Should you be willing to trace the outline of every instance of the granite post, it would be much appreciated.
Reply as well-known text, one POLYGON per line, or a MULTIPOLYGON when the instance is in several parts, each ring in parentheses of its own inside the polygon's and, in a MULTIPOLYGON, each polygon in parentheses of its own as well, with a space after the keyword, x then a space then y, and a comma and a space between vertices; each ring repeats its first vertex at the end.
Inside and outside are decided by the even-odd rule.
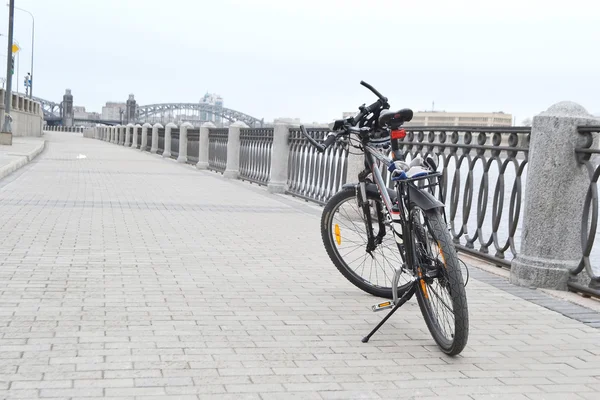
POLYGON ((345 183, 358 183, 358 177, 359 173, 365 169, 365 160, 364 155, 356 149, 350 148, 352 153, 348 154, 347 162, 346 181, 345 183))
POLYGON ((288 141, 290 133, 288 124, 283 123, 276 123, 274 126, 272 151, 271 154, 270 175, 267 186, 267 190, 272 193, 285 193, 287 189, 288 170, 289 150, 289 145, 288 141))
POLYGON ((126 131, 124 145, 126 147, 130 147, 131 141, 131 135, 133 128, 134 125, 130 123, 131 124, 127 124, 126 129, 125 127, 126 131))
POLYGON ((156 154, 158 150, 158 130, 163 128, 163 126, 159 123, 155 123, 152 128, 151 148, 150 152, 154 154, 156 154))
POLYGON ((152 126, 152 125, 148 123, 144 123, 142 126, 141 143, 140 147, 140 151, 144 151, 146 150, 148 146, 148 141, 147 139, 148 129, 153 127, 152 126))
POLYGON ((179 144, 179 148, 177 162, 180 163, 187 163, 187 156, 188 144, 187 133, 188 129, 194 126, 188 122, 184 122, 180 127, 179 144))
POLYGON ((240 132, 241 128, 249 128, 246 124, 240 121, 237 121, 229 126, 227 149, 227 158, 226 167, 223 176, 229 178, 234 179, 238 178, 239 174, 240 139, 240 132))
POLYGON ((199 160, 195 167, 198 169, 207 169, 209 164, 209 130, 216 127, 212 122, 204 122, 200 128, 199 137, 199 160))
POLYGON ((164 145, 164 150, 162 154, 163 157, 167 158, 171 157, 171 132, 173 128, 177 128, 177 125, 171 122, 169 122, 166 126, 165 130, 164 145))
POLYGON ((140 131, 141 127, 141 125, 137 124, 133 126, 132 132, 133 130, 132 139, 132 148, 137 149, 138 147, 138 132, 140 131))
POLYGON ((528 173, 526 179, 527 184, 525 193, 520 252, 512 262, 510 278, 511 283, 523 286, 566 290, 570 275, 569 270, 575 268, 579 263, 582 255, 581 242, 581 221, 584 201, 589 185, 589 177, 585 167, 579 164, 574 149, 582 144, 582 138, 577 131, 577 126, 586 125, 599 125, 600 121, 594 118, 581 106, 572 102, 560 102, 533 118, 529 149, 528 173))

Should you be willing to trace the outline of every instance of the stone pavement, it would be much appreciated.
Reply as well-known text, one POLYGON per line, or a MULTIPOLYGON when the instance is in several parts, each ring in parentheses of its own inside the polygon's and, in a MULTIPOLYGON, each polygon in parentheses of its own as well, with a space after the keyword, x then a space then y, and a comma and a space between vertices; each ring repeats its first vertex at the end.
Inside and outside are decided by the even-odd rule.
POLYGON ((6 176, 27 164, 39 154, 43 151, 46 139, 38 137, 13 137, 11 146, 0 145, 0 179, 6 176))
POLYGON ((330 262, 320 241, 318 208, 240 181, 229 181, 214 172, 202 172, 160 157, 67 133, 46 133, 47 149, 30 164, 0 182, 0 399, 51 399, 343 399, 366 398, 405 399, 598 399, 600 388, 600 330, 524 299, 522 290, 512 294, 502 288, 506 282, 477 269, 467 288, 471 319, 469 346, 457 358, 444 357, 433 341, 413 299, 366 345, 359 340, 384 316, 368 309, 377 300, 350 285, 330 262))

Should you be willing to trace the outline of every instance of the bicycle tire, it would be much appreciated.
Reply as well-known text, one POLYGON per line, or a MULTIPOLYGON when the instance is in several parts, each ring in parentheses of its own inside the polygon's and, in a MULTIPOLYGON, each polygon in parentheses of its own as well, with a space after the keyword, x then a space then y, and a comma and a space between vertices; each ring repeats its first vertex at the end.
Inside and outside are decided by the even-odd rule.
MULTIPOLYGON (((419 306, 427 326, 434 340, 443 352, 451 356, 459 354, 465 347, 468 341, 469 325, 468 307, 465 289, 457 253, 443 219, 440 208, 422 212, 426 217, 426 222, 431 231, 440 251, 445 268, 443 272, 449 291, 454 317, 454 333, 451 341, 445 336, 430 304, 429 296, 433 297, 431 293, 438 294, 432 288, 426 289, 426 285, 418 285, 416 293, 419 306)), ((416 224, 414 229, 416 236, 426 237, 423 227, 416 224)), ((413 206, 413 210, 421 210, 417 207, 413 206)), ((443 300, 439 300, 444 304, 443 300)))
MULTIPOLYGON (((389 299, 393 299, 392 288, 374 285, 361 277, 351 269, 337 250, 334 241, 334 234, 332 231, 332 222, 334 213, 344 202, 352 199, 356 200, 356 193, 354 188, 344 188, 334 195, 330 199, 326 204, 323 211, 321 221, 321 235, 324 246, 331 260, 341 274, 352 284, 365 292, 375 296, 389 299)), ((398 286, 398 296, 401 296, 409 289, 412 282, 398 286)), ((367 194, 367 199, 383 203, 379 195, 367 194)))

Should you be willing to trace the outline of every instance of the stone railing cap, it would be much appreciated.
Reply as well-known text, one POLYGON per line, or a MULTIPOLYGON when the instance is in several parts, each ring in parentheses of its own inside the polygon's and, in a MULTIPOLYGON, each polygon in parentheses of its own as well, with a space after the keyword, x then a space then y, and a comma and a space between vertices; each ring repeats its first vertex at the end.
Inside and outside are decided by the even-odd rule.
POLYGON ((593 117, 584 107, 574 102, 568 101, 562 101, 551 106, 545 111, 539 114, 541 116, 564 117, 570 117, 575 118, 579 117, 588 118, 593 117))

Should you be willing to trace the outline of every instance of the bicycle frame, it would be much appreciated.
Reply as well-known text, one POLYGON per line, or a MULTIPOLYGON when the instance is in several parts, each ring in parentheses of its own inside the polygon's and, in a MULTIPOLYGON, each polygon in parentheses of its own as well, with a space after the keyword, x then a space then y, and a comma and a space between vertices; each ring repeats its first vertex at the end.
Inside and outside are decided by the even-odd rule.
MULTIPOLYGON (((392 210, 392 201, 386 188, 387 188, 385 181, 383 179, 380 169, 376 163, 376 159, 384 163, 388 167, 392 164, 392 160, 382 154, 371 146, 366 145, 364 146, 365 152, 365 166, 373 175, 376 184, 388 211, 392 216, 401 214, 392 210)), ((361 179, 359 175, 359 183, 361 179)))
POLYGON ((363 143, 365 162, 365 170, 358 175, 360 192, 356 194, 364 200, 359 202, 359 206, 362 206, 365 217, 365 222, 369 244, 374 243, 373 231, 370 217, 366 218, 369 207, 364 205, 366 198, 366 178, 371 172, 378 191, 391 218, 391 224, 399 224, 402 228, 402 241, 398 242, 398 233, 392 228, 393 233, 398 244, 403 243, 406 259, 401 252, 401 256, 410 269, 416 276, 421 275, 417 268, 418 264, 414 247, 413 232, 413 222, 411 217, 411 206, 409 185, 413 185, 414 180, 429 179, 439 177, 440 173, 434 173, 422 178, 418 178, 399 181, 395 181, 395 187, 398 210, 394 210, 391 198, 377 162, 378 159, 387 167, 393 163, 392 159, 382 154, 377 150, 366 143, 363 143))

